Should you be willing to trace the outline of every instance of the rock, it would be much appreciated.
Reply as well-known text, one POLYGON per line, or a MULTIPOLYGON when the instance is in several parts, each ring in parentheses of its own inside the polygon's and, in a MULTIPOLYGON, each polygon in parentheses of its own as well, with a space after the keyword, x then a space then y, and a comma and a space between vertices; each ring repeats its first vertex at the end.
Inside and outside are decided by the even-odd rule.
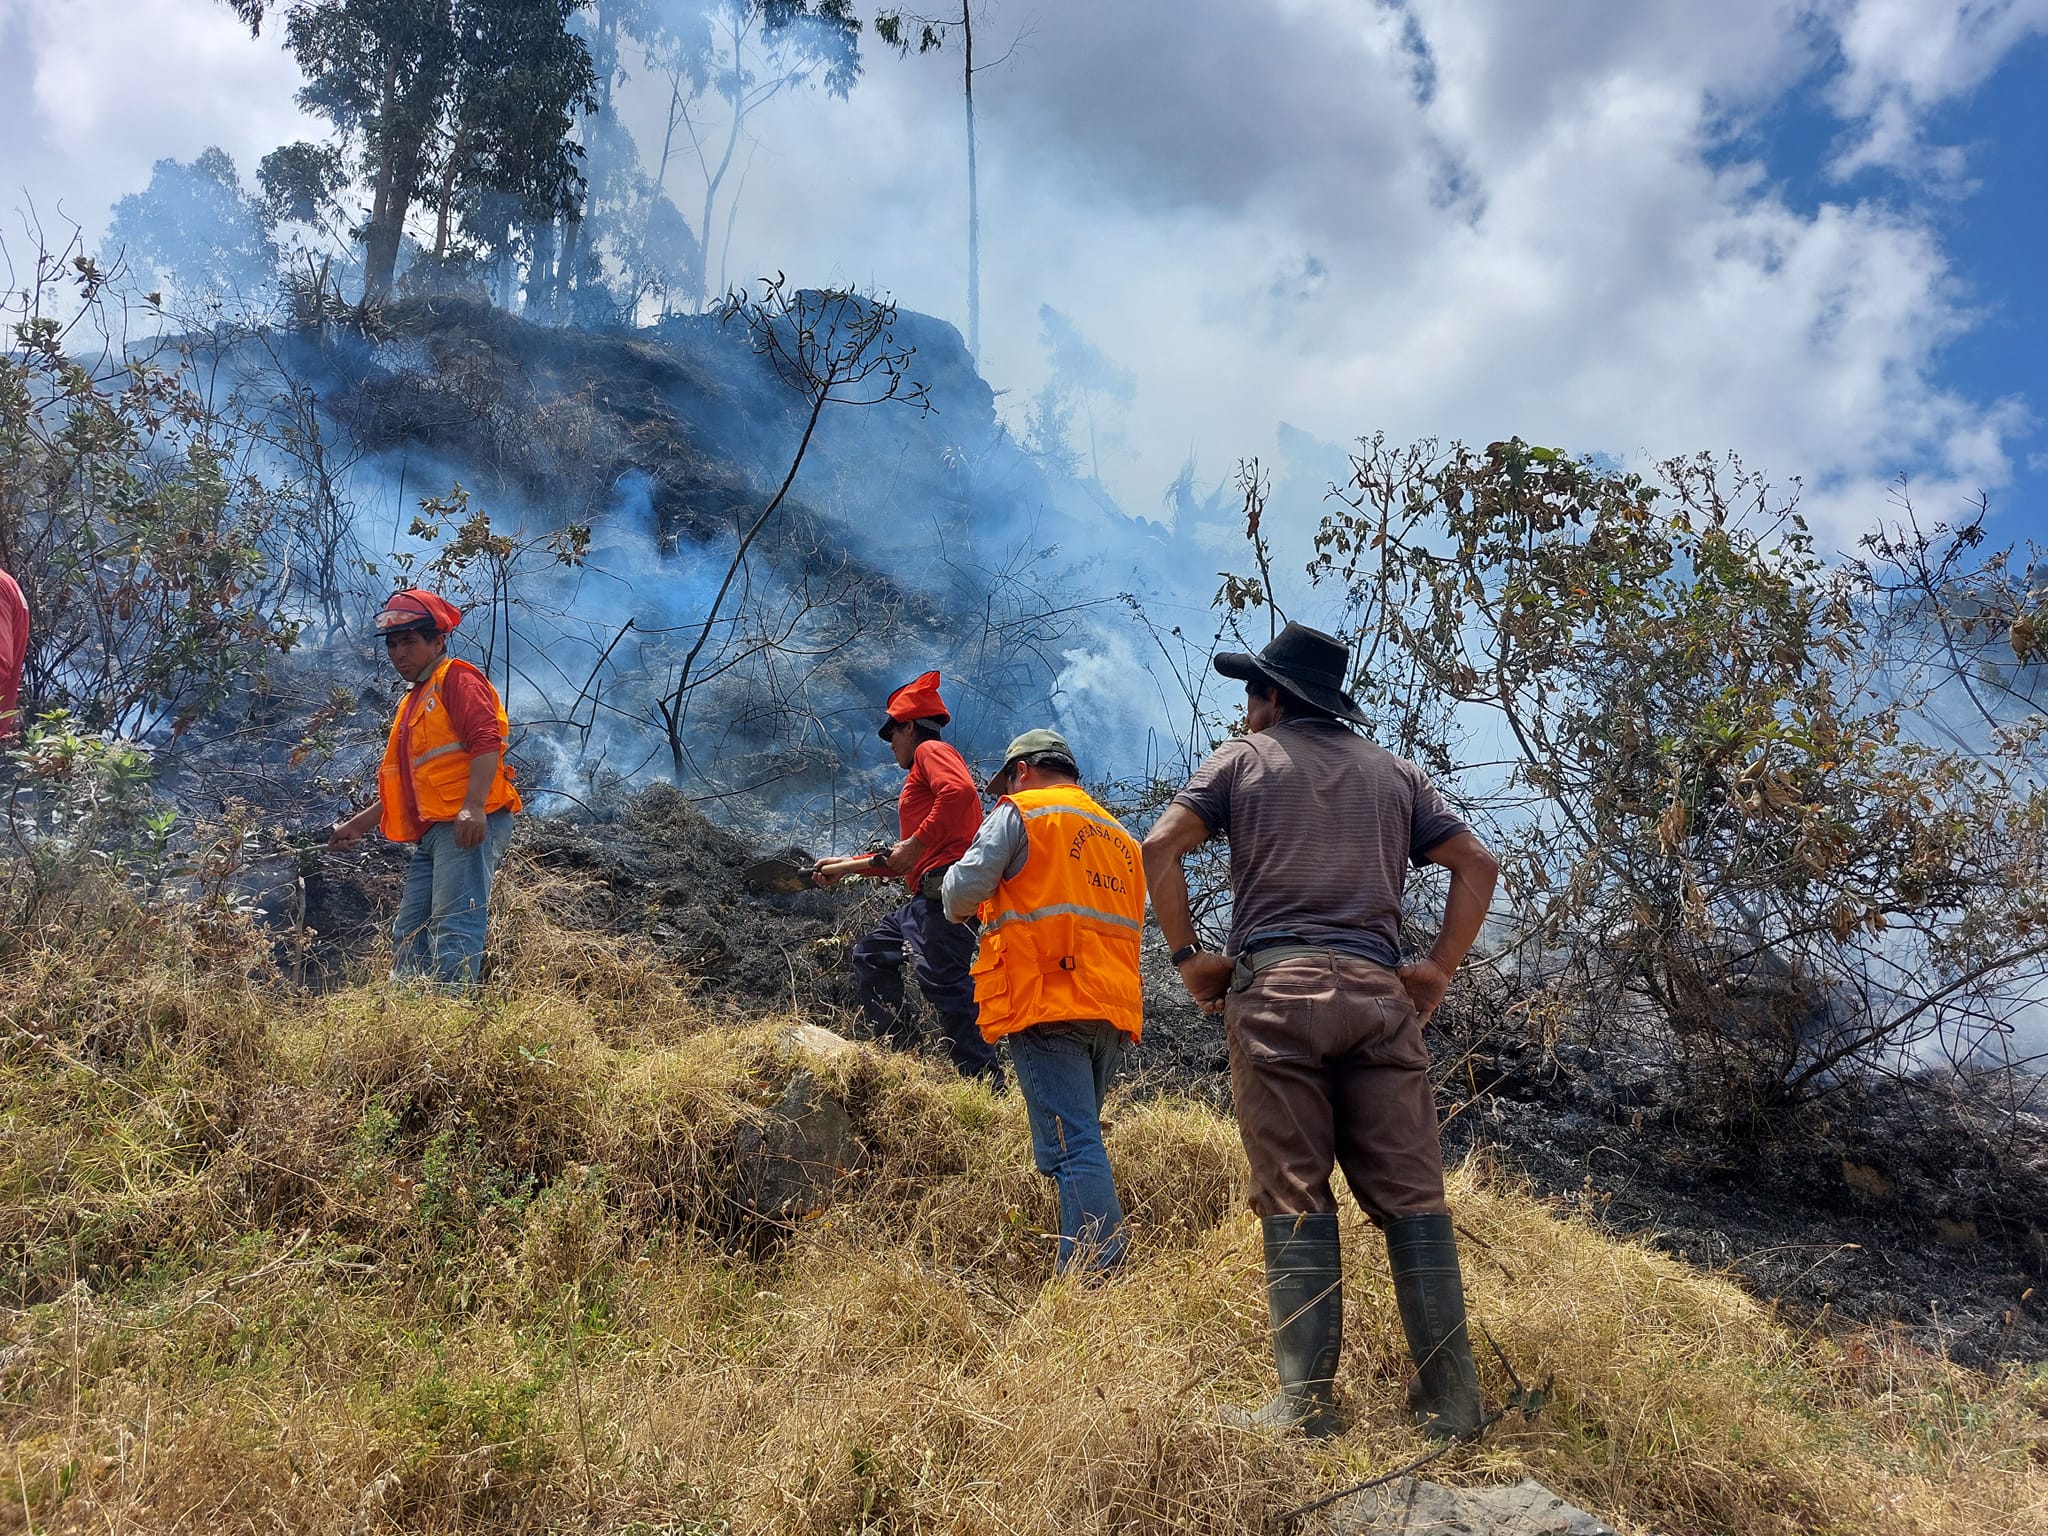
POLYGON ((1411 1477, 1346 1499, 1333 1508, 1328 1529, 1336 1536, 1507 1536, 1617 1536, 1610 1526, 1569 1504, 1533 1480, 1525 1479, 1511 1486, 1456 1489, 1411 1477))
POLYGON ((740 1137, 738 1195, 743 1206, 752 1214, 778 1223, 816 1214, 828 1206, 841 1179, 861 1165, 862 1156, 847 1109, 808 1073, 799 1073, 759 1127, 751 1127, 740 1137))
POLYGON ((809 1056, 821 1062, 838 1060, 858 1053, 861 1048, 857 1043, 821 1026, 813 1024, 797 1024, 784 1029, 778 1041, 786 1049, 809 1056))

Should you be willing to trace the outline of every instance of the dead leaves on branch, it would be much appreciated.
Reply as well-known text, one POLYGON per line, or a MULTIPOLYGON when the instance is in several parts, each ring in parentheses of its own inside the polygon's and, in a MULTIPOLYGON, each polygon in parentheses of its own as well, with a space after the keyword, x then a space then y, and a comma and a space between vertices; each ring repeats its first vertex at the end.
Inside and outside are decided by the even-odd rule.
MULTIPOLYGON (((1829 566, 1797 513, 1797 484, 1782 494, 1732 458, 1677 458, 1644 476, 1509 439, 1476 451, 1428 442, 1401 448, 1368 438, 1315 537, 1308 573, 1335 609, 1313 619, 1380 658, 1358 687, 1377 720, 1438 725, 1433 739, 1386 744, 1431 761, 1470 763, 1475 737, 1503 741, 1511 761, 1452 774, 1460 804, 1504 846, 1506 887, 1552 946, 1615 987, 1673 1000, 1692 984, 1716 953, 1767 956, 1815 1009, 1849 997, 1863 1014, 1848 1032, 1872 1044, 1938 1025, 1941 999, 1960 986, 1995 1014, 1998 980, 2025 974, 2048 850, 2041 795, 2043 725, 1996 713, 1982 745, 1943 737, 1943 674, 1898 670, 1911 647, 1947 643, 1966 684, 1997 668, 1989 643, 2003 639, 2021 664, 2041 652, 2032 602, 1997 587, 2000 568, 1964 541, 1905 605, 1882 603, 1870 568, 1829 566)), ((1766 1069, 1813 1082, 1818 1037, 1771 1048, 1766 1069)), ((1259 577, 1224 577, 1233 610, 1268 598, 1259 577)))

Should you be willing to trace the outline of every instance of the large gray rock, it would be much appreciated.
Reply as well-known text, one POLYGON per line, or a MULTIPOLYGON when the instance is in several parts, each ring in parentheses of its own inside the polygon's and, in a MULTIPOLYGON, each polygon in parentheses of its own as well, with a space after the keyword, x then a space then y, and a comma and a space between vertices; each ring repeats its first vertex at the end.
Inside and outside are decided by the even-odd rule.
POLYGON ((862 1156, 847 1109, 808 1072, 799 1073, 760 1125, 748 1129, 740 1138, 738 1194, 741 1204, 753 1215, 777 1223, 801 1219, 827 1208, 844 1176, 861 1166, 862 1156))
POLYGON ((1609 1525, 1570 1505, 1532 1479, 1508 1486, 1456 1489, 1410 1477, 1345 1499, 1331 1508, 1328 1530, 1335 1536, 1493 1536, 1617 1536, 1609 1525))

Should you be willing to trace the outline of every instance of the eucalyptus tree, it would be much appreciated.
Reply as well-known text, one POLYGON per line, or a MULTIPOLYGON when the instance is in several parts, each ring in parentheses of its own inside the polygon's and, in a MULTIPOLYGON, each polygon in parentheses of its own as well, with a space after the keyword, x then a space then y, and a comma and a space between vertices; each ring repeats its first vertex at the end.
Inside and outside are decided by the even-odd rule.
POLYGON ((244 189, 232 158, 219 147, 207 147, 188 164, 167 158, 156 162, 147 189, 122 197, 114 208, 107 235, 107 246, 117 249, 130 277, 185 304, 222 304, 253 299, 275 280, 280 255, 267 232, 263 206, 244 189))
POLYGON ((472 215, 485 242, 508 242, 515 219, 547 219, 581 205, 580 150, 572 138, 575 110, 589 99, 595 79, 586 45, 566 27, 575 0, 240 0, 227 1, 255 30, 272 10, 283 13, 286 46, 307 76, 298 101, 329 122, 370 190, 370 208, 357 232, 365 245, 365 298, 390 289, 410 214, 423 201, 436 213, 436 250, 448 256, 457 213, 472 215))
POLYGON ((712 250, 721 251, 719 286, 724 287, 723 254, 729 247, 746 170, 740 155, 752 118, 781 94, 811 86, 843 100, 861 75, 860 23, 849 0, 678 0, 648 8, 641 37, 647 64, 666 81, 669 95, 662 146, 651 174, 656 187, 666 188, 673 164, 686 158, 695 165, 702 193, 696 236, 703 255, 699 265, 697 297, 700 305, 710 298, 712 250))
POLYGON ((962 0, 956 14, 949 10, 944 15, 930 16, 902 8, 878 13, 873 26, 881 40, 907 56, 914 47, 919 56, 945 47, 950 32, 958 32, 964 109, 967 188, 967 277, 968 349, 971 357, 979 358, 980 281, 979 276, 980 219, 974 81, 978 68, 993 67, 986 63, 976 66, 974 50, 974 8, 972 0, 962 0))
POLYGON ((586 151, 573 137, 579 115, 594 105, 595 74, 585 41, 568 30, 577 0, 470 0, 459 34, 459 89, 451 106, 449 136, 438 200, 436 256, 447 257, 451 214, 460 214, 464 227, 502 255, 510 242, 504 223, 508 214, 533 231, 552 231, 559 219, 563 233, 558 253, 552 239, 532 241, 528 279, 528 302, 544 312, 555 307, 579 262, 581 217, 586 187, 580 166, 586 151))
POLYGON ((586 0, 570 23, 586 44, 593 66, 593 86, 576 130, 582 147, 586 193, 582 206, 561 218, 561 255, 553 286, 554 307, 580 320, 633 318, 651 301, 658 315, 670 313, 675 296, 697 297, 702 254, 688 220, 644 163, 639 145, 617 109, 617 93, 646 64, 666 26, 667 7, 658 0, 586 0))

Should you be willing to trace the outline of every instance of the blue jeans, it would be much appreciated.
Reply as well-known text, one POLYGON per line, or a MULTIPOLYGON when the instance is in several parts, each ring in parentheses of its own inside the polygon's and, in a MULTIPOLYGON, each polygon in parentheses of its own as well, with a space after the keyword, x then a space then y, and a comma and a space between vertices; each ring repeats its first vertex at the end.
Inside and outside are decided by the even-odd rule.
POLYGON ((393 978, 425 977, 453 987, 472 985, 478 980, 484 947, 486 919, 491 885, 513 833, 514 812, 507 808, 487 815, 485 840, 478 847, 464 850, 455 846, 453 821, 429 823, 409 862, 398 912, 393 927, 393 978))
POLYGON ((1036 1168, 1056 1182, 1060 1215, 1060 1233, 1056 1263, 1059 1273, 1076 1266, 1108 1271, 1122 1261, 1126 1246, 1123 1215, 1101 1135, 1100 1110, 1126 1037, 1105 1021, 1085 1021, 1041 1023, 1007 1035, 1016 1080, 1026 1104, 1036 1168))

